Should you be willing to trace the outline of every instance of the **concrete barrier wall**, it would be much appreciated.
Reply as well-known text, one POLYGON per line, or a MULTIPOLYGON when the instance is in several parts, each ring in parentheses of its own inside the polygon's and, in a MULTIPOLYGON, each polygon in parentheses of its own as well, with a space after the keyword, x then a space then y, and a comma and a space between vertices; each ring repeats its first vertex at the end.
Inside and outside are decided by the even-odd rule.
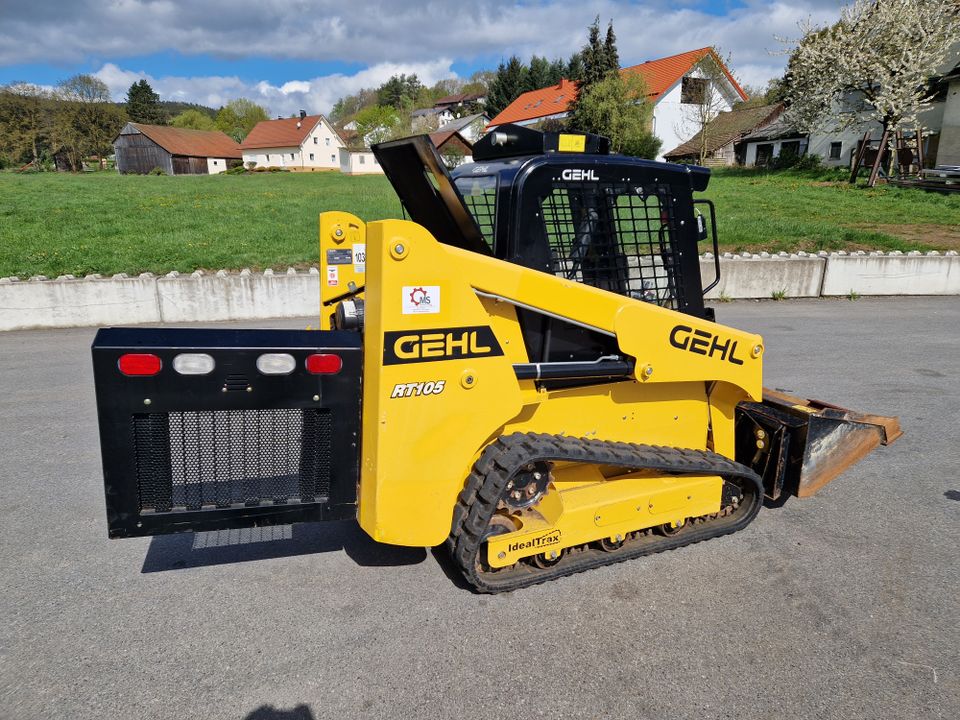
POLYGON ((31 328, 69 327, 160 322, 156 278, 148 273, 132 279, 123 274, 105 279, 95 275, 82 279, 64 276, 54 280, 38 277, 25 281, 14 278, 0 278, 0 330, 31 328))
MULTIPOLYGON (((174 272, 159 278, 147 272, 135 278, 120 274, 108 279, 95 275, 80 279, 65 275, 52 281, 41 276, 28 279, 0 278, 0 330, 158 323, 174 323, 318 316, 320 281, 318 268, 298 272, 292 268, 282 273, 252 271, 180 274, 174 272)), ((721 282, 708 294, 707 298, 752 298, 866 295, 960 295, 960 255, 953 251, 945 253, 798 253, 721 255, 721 282)), ((704 286, 715 278, 714 258, 708 253, 700 258, 704 286)))
POLYGON ((0 278, 0 330, 117 325, 148 323, 175 323, 289 317, 318 316, 320 291, 319 272, 316 267, 301 273, 292 268, 281 274, 268 270, 263 273, 221 271, 211 275, 199 271, 185 276, 175 272, 159 278, 147 272, 133 279, 121 274, 108 279, 94 275, 80 280, 66 275, 53 280, 37 277, 25 281, 17 278, 0 278))
POLYGON ((821 294, 825 296, 842 296, 854 291, 861 295, 960 295, 960 257, 955 253, 946 255, 932 254, 922 255, 918 251, 905 254, 831 255, 827 259, 821 294))
MULTIPOLYGON (((771 255, 767 253, 756 255, 747 253, 740 255, 726 254, 721 257, 720 281, 707 295, 707 299, 730 298, 769 298, 782 293, 784 297, 816 297, 820 296, 826 258, 805 254, 787 254, 771 255)), ((716 278, 716 264, 711 253, 701 257, 701 275, 705 288, 716 278)))
POLYGON ((163 322, 178 323, 195 321, 199 319, 212 321, 311 316, 319 316, 320 283, 318 269, 312 268, 306 273, 299 273, 292 269, 283 274, 276 274, 270 270, 256 274, 246 270, 234 275, 221 270, 214 275, 194 274, 184 277, 171 274, 157 280, 157 297, 160 317, 163 322))

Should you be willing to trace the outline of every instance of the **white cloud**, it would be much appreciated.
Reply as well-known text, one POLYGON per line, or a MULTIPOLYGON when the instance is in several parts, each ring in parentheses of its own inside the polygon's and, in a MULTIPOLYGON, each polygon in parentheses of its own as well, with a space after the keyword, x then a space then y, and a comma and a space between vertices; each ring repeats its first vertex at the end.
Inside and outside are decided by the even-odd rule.
POLYGON ((235 76, 212 76, 190 77, 168 76, 155 77, 145 73, 123 69, 112 63, 106 63, 94 75, 108 85, 114 100, 122 100, 131 84, 145 78, 163 99, 191 102, 216 107, 238 97, 246 97, 266 107, 271 115, 289 116, 303 109, 310 113, 328 113, 337 99, 366 87, 377 87, 393 75, 401 73, 416 73, 424 84, 432 84, 442 79, 454 77, 449 59, 441 59, 433 62, 401 64, 391 63, 380 63, 351 75, 335 74, 304 80, 291 80, 278 87, 264 81, 248 83, 235 76))
POLYGON ((215 104, 242 94, 271 105, 273 113, 296 111, 299 103, 311 103, 314 109, 328 109, 339 95, 381 83, 392 72, 417 72, 425 83, 450 75, 451 61, 482 62, 488 66, 515 53, 526 59, 531 53, 566 58, 583 44, 587 25, 597 16, 614 21, 622 63, 630 64, 712 44, 731 54, 733 69, 746 82, 759 85, 782 72, 785 57, 769 54, 782 48, 774 36, 794 36, 800 21, 829 22, 837 17, 840 5, 833 0, 752 0, 722 16, 706 14, 687 1, 649 0, 641 4, 630 0, 486 0, 482 3, 458 3, 435 0, 351 0, 167 0, 61 0, 57 2, 18 2, 5 4, 0 29, 0 64, 105 62, 97 75, 113 81, 144 76, 128 70, 137 60, 114 60, 171 51, 184 55, 354 63, 367 68, 354 74, 312 78, 286 78, 276 85, 233 77, 157 77, 155 86, 162 95, 215 104))

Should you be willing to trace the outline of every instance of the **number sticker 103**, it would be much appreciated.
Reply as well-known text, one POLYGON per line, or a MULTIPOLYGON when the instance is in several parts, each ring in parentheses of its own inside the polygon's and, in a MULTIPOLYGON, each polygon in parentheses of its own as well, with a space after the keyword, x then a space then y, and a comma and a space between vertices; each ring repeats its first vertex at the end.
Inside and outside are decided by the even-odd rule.
POLYGON ((399 398, 414 397, 426 395, 437 395, 443 392, 445 385, 445 380, 432 381, 405 383, 398 383, 394 387, 390 397, 392 399, 399 398))

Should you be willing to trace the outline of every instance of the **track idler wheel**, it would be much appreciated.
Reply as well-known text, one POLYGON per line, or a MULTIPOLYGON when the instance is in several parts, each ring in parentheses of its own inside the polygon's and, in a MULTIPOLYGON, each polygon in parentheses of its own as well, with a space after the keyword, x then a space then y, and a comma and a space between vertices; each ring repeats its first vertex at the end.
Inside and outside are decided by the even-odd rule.
POLYGON ((676 535, 682 531, 687 525, 687 520, 685 519, 677 523, 666 523, 658 527, 658 529, 661 534, 668 537, 676 535))
POLYGON ((563 548, 558 550, 553 550, 530 557, 529 560, 533 565, 541 569, 546 569, 555 566, 563 556, 564 552, 563 548))
POLYGON ((625 541, 624 537, 619 534, 612 538, 605 538, 599 541, 599 547, 606 552, 613 552, 621 548, 625 541))
MULTIPOLYGON (((481 544, 485 545, 487 540, 491 537, 515 532, 517 528, 514 522, 508 517, 501 514, 494 514, 482 536, 481 544)), ((485 572, 496 571, 488 565, 486 548, 481 550, 477 558, 477 565, 485 572)))

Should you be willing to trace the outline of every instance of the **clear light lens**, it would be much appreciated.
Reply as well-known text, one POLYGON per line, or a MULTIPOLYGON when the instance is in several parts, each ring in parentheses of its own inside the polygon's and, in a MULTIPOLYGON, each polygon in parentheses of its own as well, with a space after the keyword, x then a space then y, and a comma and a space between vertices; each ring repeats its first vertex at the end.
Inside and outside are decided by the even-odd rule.
POLYGON ((211 355, 204 353, 182 353, 175 356, 173 363, 173 367, 176 372, 183 375, 204 375, 212 372, 215 366, 215 361, 211 355))
POLYGON ((291 354, 285 353, 266 353, 259 356, 256 362, 257 369, 263 374, 268 375, 284 375, 292 373, 296 367, 296 360, 291 354))

